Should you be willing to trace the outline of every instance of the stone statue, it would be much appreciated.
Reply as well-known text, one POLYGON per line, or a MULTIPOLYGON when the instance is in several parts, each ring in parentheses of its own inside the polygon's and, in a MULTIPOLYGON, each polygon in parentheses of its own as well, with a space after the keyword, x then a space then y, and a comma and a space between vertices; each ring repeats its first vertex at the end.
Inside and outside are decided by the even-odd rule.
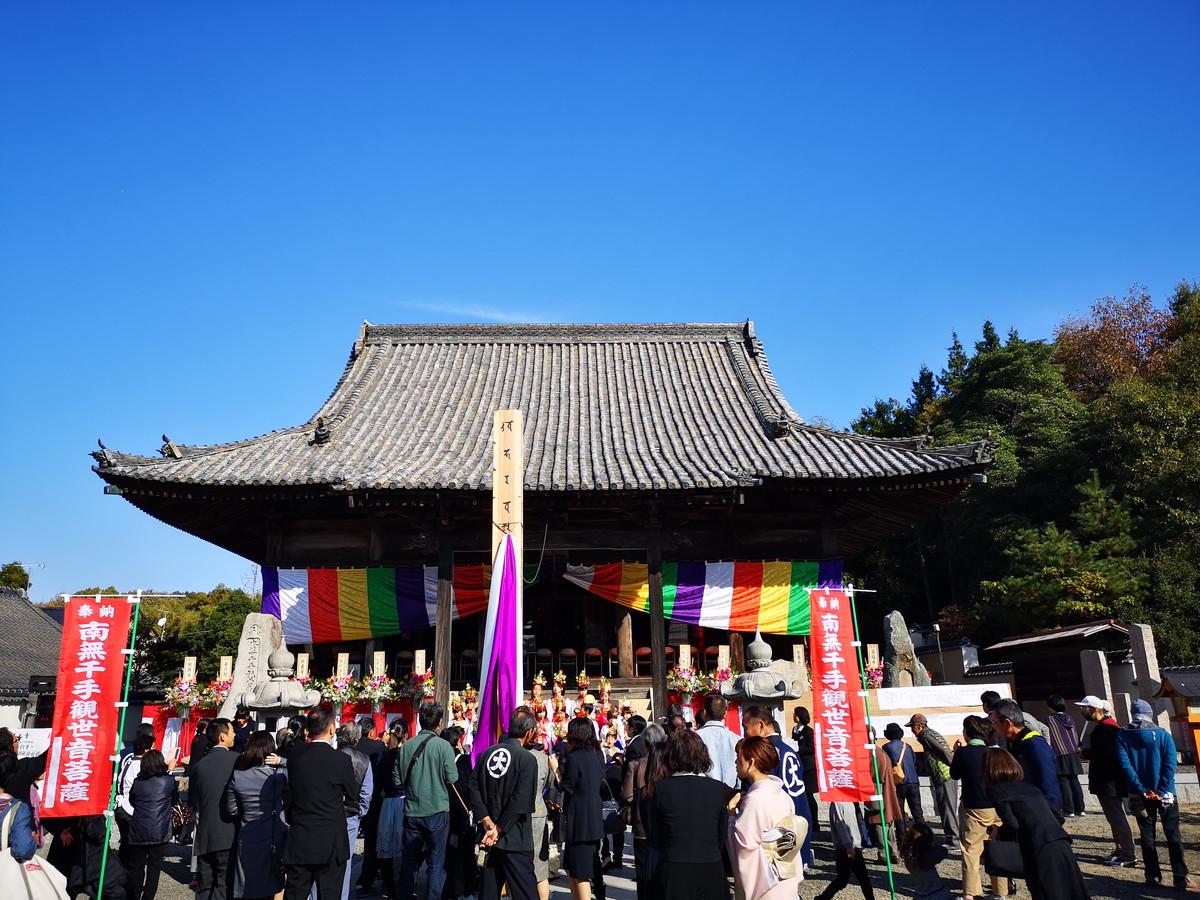
POLYGON ((803 669, 794 662, 787 660, 773 660, 770 646, 763 640, 760 633, 756 632, 755 639, 746 648, 746 665, 748 671, 721 685, 721 695, 729 700, 744 700, 751 703, 781 705, 784 700, 797 699, 807 691, 806 679, 803 669))
POLYGON ((287 714, 317 706, 322 698, 318 690, 307 690, 293 678, 295 657, 284 645, 270 654, 268 661, 269 680, 261 683, 254 690, 247 692, 236 698, 237 704, 251 710, 270 710, 279 715, 287 714))
POLYGON ((884 687, 928 686, 930 682, 927 672, 916 656, 915 649, 903 615, 897 611, 893 611, 884 618, 883 660, 884 664, 884 687))

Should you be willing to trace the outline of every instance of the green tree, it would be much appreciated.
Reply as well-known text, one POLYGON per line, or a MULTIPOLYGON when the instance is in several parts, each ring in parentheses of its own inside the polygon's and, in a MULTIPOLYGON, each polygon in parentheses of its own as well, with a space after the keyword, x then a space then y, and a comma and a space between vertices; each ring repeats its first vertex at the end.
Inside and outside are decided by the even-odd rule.
POLYGON ((0 569, 0 587, 4 587, 17 590, 28 591, 31 583, 27 570, 18 562, 14 561, 3 565, 0 569))

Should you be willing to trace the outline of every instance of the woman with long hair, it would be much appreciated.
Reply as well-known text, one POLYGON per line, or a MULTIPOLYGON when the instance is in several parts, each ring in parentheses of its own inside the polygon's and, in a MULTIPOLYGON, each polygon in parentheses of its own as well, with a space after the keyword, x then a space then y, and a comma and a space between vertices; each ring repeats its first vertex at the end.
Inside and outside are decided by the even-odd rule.
POLYGON ((234 897, 249 900, 274 897, 284 886, 282 862, 286 831, 283 816, 283 798, 286 781, 285 771, 266 764, 266 759, 277 751, 274 738, 268 731, 255 731, 248 737, 245 748, 235 763, 233 772, 222 799, 223 813, 235 821, 237 829, 234 857, 234 897))
POLYGON ((600 844, 605 835, 600 792, 604 776, 602 756, 592 721, 586 718, 574 718, 567 727, 567 752, 559 769, 559 777, 564 796, 562 822, 564 844, 563 865, 570 877, 572 896, 577 900, 590 900, 592 878, 601 878, 599 855, 600 844))
POLYGON ((694 731, 682 730, 671 734, 667 741, 663 762, 663 776, 653 782, 645 821, 647 838, 658 858, 651 880, 651 895, 660 900, 730 900, 721 849, 727 833, 729 789, 722 783, 707 777, 712 762, 705 744, 694 731))
MULTIPOLYGON (((756 736, 742 739, 736 746, 736 762, 738 775, 747 785, 729 822, 728 847, 733 870, 737 900, 791 900, 797 896, 800 875, 781 879, 767 857, 764 847, 765 841, 778 840, 778 826, 790 817, 795 817, 795 805, 780 779, 769 774, 779 766, 779 752, 768 737, 756 736)), ((799 843, 803 843, 804 835, 799 835, 799 843)))
POLYGON ((912 887, 915 898, 922 900, 953 900, 952 895, 938 874, 937 865, 947 857, 947 850, 945 846, 935 846, 934 834, 927 824, 914 820, 908 827, 900 840, 900 855, 914 880, 912 887))
POLYGON ((164 849, 171 836, 171 810, 178 797, 178 788, 161 752, 151 749, 142 756, 139 773, 129 791, 129 802, 133 810, 128 829, 129 847, 126 856, 128 861, 126 892, 129 900, 153 900, 157 890, 164 849))
POLYGON ((1033 900, 1086 900, 1089 896, 1071 846, 1071 841, 1041 790, 1034 785, 1024 781, 1024 771, 1014 756, 1005 750, 989 747, 984 753, 982 768, 982 781, 1002 823, 999 840, 1015 840, 1019 845, 1026 882, 1033 900))
MULTIPOLYGON (((968 739, 965 745, 960 742, 956 745, 950 769, 951 777, 960 782, 960 843, 962 855, 963 887, 963 900, 972 900, 983 895, 981 858, 990 829, 1002 824, 983 783, 982 769, 984 756, 993 739, 990 721, 982 716, 970 715, 963 720, 963 735, 968 739)), ((1008 896, 1008 878, 991 877, 991 896, 1008 896)))
POLYGON ((633 834, 634 864, 638 900, 650 900, 650 878, 653 872, 653 859, 650 853, 645 828, 645 814, 647 785, 653 783, 652 773, 656 773, 661 763, 661 756, 668 737, 663 727, 657 723, 649 723, 641 733, 641 741, 646 753, 628 762, 622 785, 622 799, 628 813, 628 818, 633 834))

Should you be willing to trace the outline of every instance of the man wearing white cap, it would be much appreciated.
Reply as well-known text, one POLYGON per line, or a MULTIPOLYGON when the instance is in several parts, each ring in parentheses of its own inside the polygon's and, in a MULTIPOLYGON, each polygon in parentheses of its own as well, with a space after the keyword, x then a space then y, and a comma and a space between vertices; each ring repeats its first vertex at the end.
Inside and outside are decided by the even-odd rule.
POLYGON ((1134 867, 1137 863, 1132 834, 1125 807, 1128 790, 1119 762, 1117 748, 1119 726, 1110 713, 1108 701, 1090 694, 1076 704, 1086 719, 1095 724, 1091 736, 1088 778, 1090 792, 1096 796, 1111 830, 1117 849, 1105 860, 1109 866, 1134 867))

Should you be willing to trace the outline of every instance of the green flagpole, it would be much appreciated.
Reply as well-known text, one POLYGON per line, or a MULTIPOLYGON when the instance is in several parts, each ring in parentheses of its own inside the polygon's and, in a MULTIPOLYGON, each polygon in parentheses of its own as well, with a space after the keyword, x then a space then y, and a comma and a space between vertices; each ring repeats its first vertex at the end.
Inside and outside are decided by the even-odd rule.
MULTIPOLYGON (((872 768, 877 791, 883 841, 883 850, 886 866, 890 893, 892 900, 896 898, 894 875, 891 858, 890 831, 887 820, 886 809, 883 799, 882 780, 873 739, 871 745, 872 768)), ((849 584, 846 592, 850 602, 855 639, 854 644, 857 654, 862 690, 862 697, 869 733, 871 729, 871 710, 866 682, 865 669, 854 595, 854 585, 849 584)))
MULTIPOLYGON (((102 848, 102 856, 96 900, 102 900, 103 896, 112 825, 118 787, 117 779, 122 741, 125 726, 132 672, 136 650, 135 645, 140 614, 141 590, 135 596, 127 596, 125 601, 134 604, 130 633, 125 676, 119 715, 119 722, 113 749, 113 771, 109 802, 105 815, 105 833, 102 848)), ((97 595, 97 604, 101 596, 97 595)))

